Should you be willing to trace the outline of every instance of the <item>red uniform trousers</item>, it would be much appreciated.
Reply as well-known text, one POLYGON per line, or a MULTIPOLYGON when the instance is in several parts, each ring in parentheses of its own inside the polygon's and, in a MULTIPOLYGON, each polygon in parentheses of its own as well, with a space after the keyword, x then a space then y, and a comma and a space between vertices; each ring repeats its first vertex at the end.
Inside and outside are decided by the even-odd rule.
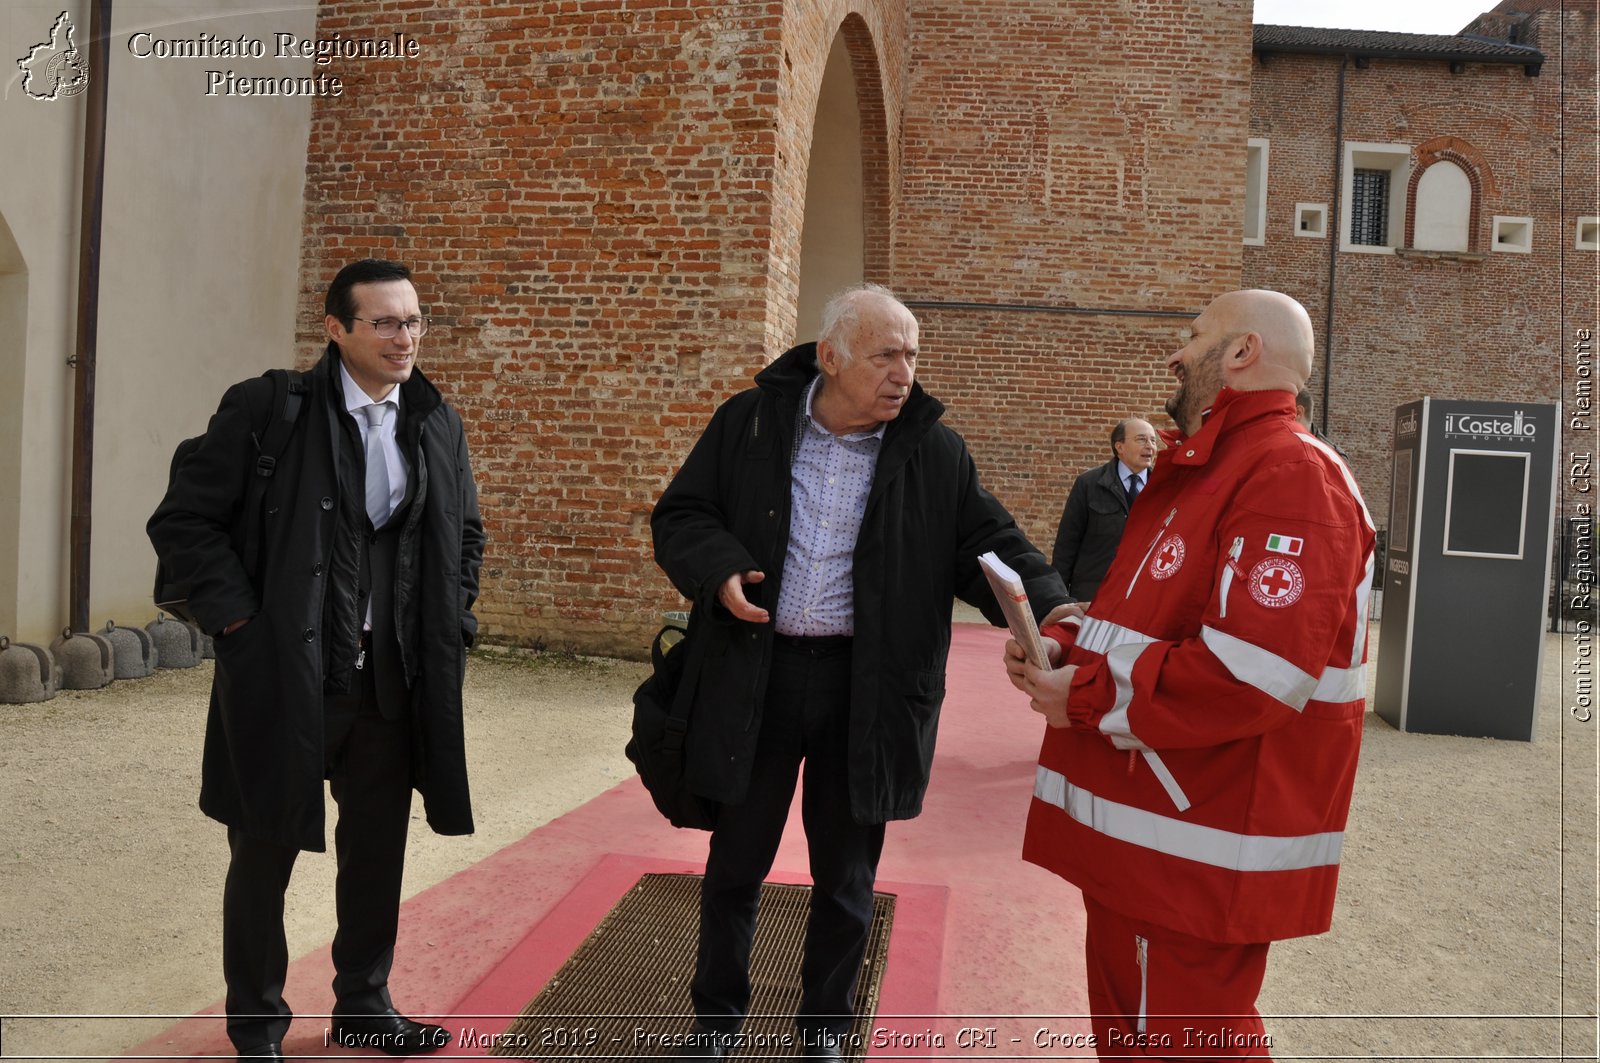
POLYGON ((1264 977, 1269 944, 1238 945, 1205 941, 1144 921, 1126 917, 1085 896, 1088 995, 1099 1059, 1181 1060, 1190 1063, 1205 1060, 1270 1059, 1270 1039, 1254 1006, 1264 977))

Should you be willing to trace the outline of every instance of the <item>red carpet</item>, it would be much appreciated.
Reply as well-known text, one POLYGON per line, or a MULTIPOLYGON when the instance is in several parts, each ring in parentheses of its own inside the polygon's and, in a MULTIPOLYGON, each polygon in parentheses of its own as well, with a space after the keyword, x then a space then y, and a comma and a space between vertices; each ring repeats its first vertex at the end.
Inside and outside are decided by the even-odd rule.
MULTIPOLYGON (((1003 631, 963 623, 955 628, 938 749, 924 812, 917 820, 889 824, 878 889, 899 896, 871 1056, 884 1059, 967 1055, 1093 1055, 1057 1046, 1045 1052, 1034 1043, 1041 1028, 1056 1036, 1088 1033, 1087 1020, 1039 1018, 1085 1014, 1082 905, 1073 886, 1019 859, 1022 831, 1043 724, 1006 680, 1000 661, 1003 631)), ((405 903, 392 981, 397 1006, 416 1018, 435 1018, 467 1038, 447 1055, 480 1056, 640 874, 653 871, 703 872, 706 834, 672 829, 659 817, 637 780, 629 780, 405 903)), ((325 1042, 332 970, 327 947, 291 963, 286 995, 298 1016, 283 1047, 290 1056, 347 1058, 355 1054, 325 1042)), ((217 1005, 131 1050, 129 1056, 184 1058, 230 1057, 217 1005)), ((775 881, 807 882, 807 861, 797 802, 772 874, 775 881)))

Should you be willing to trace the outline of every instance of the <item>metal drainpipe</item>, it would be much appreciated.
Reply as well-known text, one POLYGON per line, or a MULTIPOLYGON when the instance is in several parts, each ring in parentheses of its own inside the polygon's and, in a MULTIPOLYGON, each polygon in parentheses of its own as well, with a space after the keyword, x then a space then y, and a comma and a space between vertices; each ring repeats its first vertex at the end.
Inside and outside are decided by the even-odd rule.
POLYGON ((92 0, 89 66, 91 80, 85 127, 80 229, 76 343, 71 365, 75 368, 69 564, 70 628, 76 632, 89 631, 90 556, 96 359, 109 54, 112 0, 92 0))
POLYGON ((1349 58, 1347 54, 1341 58, 1338 76, 1336 103, 1336 124, 1334 142, 1333 197, 1328 223, 1329 231, 1328 287, 1325 312, 1324 340, 1324 377, 1319 417, 1317 421, 1322 432, 1328 435, 1330 422, 1330 401, 1334 346, 1334 326, 1337 271, 1337 259, 1342 232, 1340 218, 1340 195, 1342 176, 1342 136, 1345 90, 1345 76, 1349 58))

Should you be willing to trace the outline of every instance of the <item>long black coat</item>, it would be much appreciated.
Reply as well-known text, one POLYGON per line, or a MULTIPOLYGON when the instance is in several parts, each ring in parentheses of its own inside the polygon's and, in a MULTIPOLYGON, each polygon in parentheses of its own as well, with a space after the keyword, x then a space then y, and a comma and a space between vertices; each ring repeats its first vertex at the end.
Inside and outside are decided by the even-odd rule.
MULTIPOLYGON (((962 438, 938 422, 944 407, 915 384, 910 398, 886 430, 853 557, 855 620, 848 758, 852 815, 862 824, 914 817, 921 811, 944 693, 952 603, 956 596, 978 607, 997 626, 1005 621, 976 560, 991 549, 1023 576, 1039 615, 1066 599, 1061 581, 999 502, 982 487, 962 438)), ((738 621, 716 600, 720 585, 733 573, 759 568, 766 580, 744 587, 751 601, 775 612, 789 534, 792 453, 802 392, 817 371, 814 343, 788 351, 756 377, 756 386, 723 403, 651 515, 656 559, 678 590, 694 602, 690 638, 706 640, 700 672, 683 679, 696 687, 686 753, 690 789, 716 801, 738 803, 746 794, 765 697, 774 627, 738 621)))
MULTIPOLYGON (((217 659, 205 740, 200 807, 209 816, 256 837, 315 852, 325 849, 323 699, 328 670, 343 671, 344 655, 331 641, 352 641, 354 540, 336 541, 344 499, 339 474, 344 406, 335 347, 304 377, 310 389, 264 502, 259 580, 245 571, 238 520, 257 452, 249 437, 272 417, 273 383, 263 376, 228 389, 198 449, 184 461, 146 530, 174 579, 190 584, 190 605, 203 629, 215 633, 242 617, 252 621, 216 642, 217 659)), ((461 696, 466 650, 475 636, 474 606, 484 539, 462 421, 430 382, 415 371, 402 388, 403 415, 397 438, 409 458, 411 500, 401 531, 395 596, 404 667, 412 681, 413 783, 423 795, 429 825, 440 834, 467 834, 473 830, 464 751, 461 696)))
POLYGON ((1062 577, 1073 599, 1086 602, 1093 598, 1118 549, 1129 510, 1126 491, 1119 477, 1119 461, 1114 457, 1110 462, 1084 472, 1076 479, 1065 504, 1052 554, 1052 564, 1062 577))

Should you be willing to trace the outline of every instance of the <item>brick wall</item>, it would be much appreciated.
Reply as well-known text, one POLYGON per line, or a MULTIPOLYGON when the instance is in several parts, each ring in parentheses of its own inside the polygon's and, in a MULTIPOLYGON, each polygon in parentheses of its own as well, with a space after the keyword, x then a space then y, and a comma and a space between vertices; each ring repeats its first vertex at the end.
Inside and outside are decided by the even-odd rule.
POLYGON ((1250 3, 1064 2, 1057 0, 938 1, 912 4, 913 55, 905 121, 902 199, 894 246, 893 284, 910 301, 1015 304, 1097 312, 1004 312, 921 306, 924 384, 951 407, 946 420, 968 439, 986 483, 1047 553, 1070 485, 1080 471, 1108 459, 1110 425, 1130 413, 1155 418, 1171 386, 1162 362, 1180 343, 1176 332, 1215 295, 1238 286, 1249 94, 1250 3), (1165 317, 1128 316, 1115 311, 1168 311, 1165 317))
MULTIPOLYGON (((1517 65, 1467 64, 1458 74, 1439 61, 1375 59, 1345 68, 1344 140, 1409 144, 1414 168, 1442 154, 1469 170, 1478 196, 1469 255, 1394 255, 1336 252, 1330 371, 1328 356, 1329 255, 1339 240, 1334 193, 1343 157, 1334 140, 1340 58, 1278 55, 1253 66, 1250 135, 1271 140, 1265 246, 1244 248, 1244 284, 1279 289, 1298 297, 1311 313, 1318 336, 1317 369, 1311 386, 1321 408, 1325 374, 1331 397, 1317 420, 1347 453, 1379 526, 1388 526, 1392 414, 1396 406, 1419 398, 1551 401, 1561 397, 1565 347, 1576 322, 1595 323, 1595 254, 1572 250, 1576 216, 1594 213, 1595 16, 1593 11, 1538 11, 1521 43, 1536 45, 1547 55, 1540 77, 1531 78, 1517 65), (1530 255, 1489 251, 1493 215, 1532 216, 1534 249, 1530 255), (1328 237, 1314 240, 1291 235, 1296 202, 1328 204, 1328 237), (1562 150, 1563 98, 1568 137, 1562 150)), ((1404 177, 1393 185, 1397 194, 1407 194, 1404 177)))
MULTIPOLYGON (((1073 476, 1106 457, 1109 424, 1128 413, 1155 415, 1170 387, 1161 365, 1181 326, 1217 293, 1244 283, 1282 288, 1305 301, 1326 344, 1328 242, 1289 236, 1296 201, 1333 203, 1335 60, 1287 57, 1251 64, 1249 2, 1181 0, 829 0, 730 4, 696 0, 579 0, 445 5, 403 0, 333 0, 319 9, 319 35, 404 31, 421 44, 417 60, 344 64, 345 95, 316 101, 308 160, 302 359, 320 349, 320 290, 343 261, 372 254, 410 262, 435 322, 422 363, 467 419, 490 539, 480 611, 489 638, 639 654, 660 610, 682 604, 650 560, 648 511, 716 405, 780 351, 793 331, 812 118, 829 47, 842 29, 862 106, 867 277, 889 283, 914 304, 923 325, 923 379, 972 446, 986 482, 1045 546, 1073 476), (1271 139, 1266 246, 1240 247, 1246 137, 1271 139)), ((1594 12, 1542 9, 1523 25, 1549 58, 1541 79, 1515 68, 1376 60, 1347 74, 1346 139, 1404 143, 1469 161, 1479 182, 1476 246, 1487 247, 1493 214, 1534 216, 1535 254, 1469 257, 1339 255, 1327 427, 1350 454, 1380 521, 1387 517, 1387 425, 1392 407, 1417 396, 1555 398, 1570 331, 1594 320, 1593 254, 1570 251, 1574 218, 1594 208, 1594 12)))
POLYGON ((1236 280, 1248 78, 1249 3, 1145 2, 834 0, 729 4, 683 0, 564 0, 540 3, 427 4, 409 0, 334 0, 320 7, 318 35, 403 31, 420 41, 419 59, 345 69, 345 95, 316 101, 308 162, 302 358, 320 350, 320 290, 343 261, 372 254, 410 262, 434 321, 421 362, 466 418, 489 538, 480 615, 488 638, 638 655, 661 610, 682 604, 650 560, 648 511, 716 405, 781 350, 793 329, 812 117, 828 50, 842 29, 861 102, 867 277, 892 283, 910 299, 1092 307, 1090 315, 923 309, 928 382, 979 455, 986 480, 1045 544, 1074 473, 1103 459, 1110 422, 1128 412, 1153 412, 1168 389, 1159 367, 1181 321, 1236 280), (1174 317, 1117 316, 1128 309, 1174 317))
POLYGON ((878 145, 867 157, 871 216, 886 227, 898 111, 884 107, 885 93, 898 93, 902 12, 898 2, 727 3, 692 0, 601 0, 430 4, 407 0, 336 0, 320 6, 318 36, 404 31, 421 44, 416 61, 347 63, 344 96, 317 100, 309 148, 302 290, 302 359, 321 351, 321 292, 341 263, 373 254, 410 263, 435 326, 423 343, 420 365, 464 414, 489 538, 479 614, 487 638, 639 655, 662 610, 681 602, 651 561, 648 511, 718 402, 746 383, 791 334, 810 117, 832 37, 843 23, 878 145))

